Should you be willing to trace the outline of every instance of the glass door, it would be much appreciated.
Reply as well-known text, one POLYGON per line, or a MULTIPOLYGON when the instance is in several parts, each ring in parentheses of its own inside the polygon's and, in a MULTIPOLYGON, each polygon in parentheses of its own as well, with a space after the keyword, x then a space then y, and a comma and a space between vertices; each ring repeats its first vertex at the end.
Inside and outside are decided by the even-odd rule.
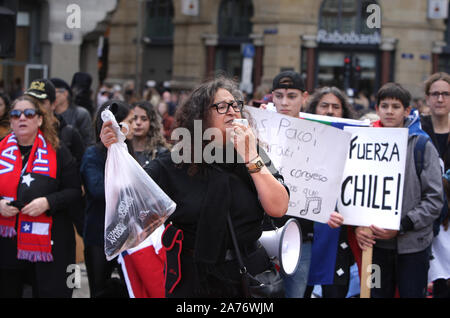
POLYGON ((343 90, 352 89, 355 93, 361 91, 365 92, 366 96, 374 92, 376 88, 377 74, 377 53, 364 52, 344 51, 319 50, 318 55, 317 87, 330 86, 335 86, 343 90))

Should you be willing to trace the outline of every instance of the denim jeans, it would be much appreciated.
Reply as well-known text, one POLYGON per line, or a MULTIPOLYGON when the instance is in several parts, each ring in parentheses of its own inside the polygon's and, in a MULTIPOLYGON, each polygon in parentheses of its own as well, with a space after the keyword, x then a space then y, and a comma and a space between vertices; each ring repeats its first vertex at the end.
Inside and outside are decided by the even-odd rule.
POLYGON ((391 250, 373 247, 373 263, 380 266, 381 276, 379 289, 375 287, 371 289, 371 296, 374 298, 393 298, 397 287, 401 298, 424 298, 427 286, 427 280, 431 250, 431 246, 424 250, 416 253, 404 254, 398 254, 396 250, 391 250))
POLYGON ((292 276, 287 276, 282 274, 285 290, 286 298, 303 298, 304 296, 307 285, 309 272, 311 261, 311 252, 312 242, 304 242, 301 247, 301 255, 299 265, 296 272, 292 276))

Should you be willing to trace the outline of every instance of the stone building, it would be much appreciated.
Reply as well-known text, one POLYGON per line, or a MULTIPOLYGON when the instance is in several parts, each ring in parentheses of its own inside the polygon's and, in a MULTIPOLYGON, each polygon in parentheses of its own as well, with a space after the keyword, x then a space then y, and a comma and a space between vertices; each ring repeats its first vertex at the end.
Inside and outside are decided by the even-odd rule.
MULTIPOLYGON (((13 2, 16 12, 15 49, 15 57, 0 59, 0 72, 5 90, 10 91, 17 88, 13 87, 13 82, 21 83, 22 89, 27 87, 30 82, 37 77, 59 77, 65 80, 70 84, 74 73, 80 71, 89 72, 93 78, 93 89, 98 85, 98 53, 99 41, 104 35, 107 30, 110 17, 117 5, 117 0, 9 0, 9 4, 13 2)), ((0 9, 3 4, 0 0, 0 9)))
MULTIPOLYGON (((332 85, 373 93, 386 81, 396 81, 404 85, 416 96, 422 95, 421 83, 432 72, 439 70, 450 71, 450 34, 446 15, 449 0, 95 0, 39 0, 42 23, 40 30, 41 54, 37 61, 49 66, 49 75, 67 78, 76 70, 84 70, 94 74, 98 84, 98 59, 96 55, 101 41, 108 44, 106 81, 120 84, 132 79, 141 89, 149 79, 175 90, 188 90, 212 74, 223 73, 241 80, 243 89, 254 92, 262 85, 270 88, 272 78, 281 70, 292 69, 303 73, 309 91, 320 85, 332 85), (70 2, 79 4, 86 20, 80 30, 68 30, 64 23, 64 10, 70 2)), ((26 3, 33 1, 19 0, 26 3)))
POLYGON ((150 1, 120 0, 111 24, 109 78, 115 79, 140 77, 142 84, 148 80, 169 81, 173 89, 189 89, 214 72, 221 72, 242 79, 244 46, 251 44, 252 71, 251 80, 253 91, 261 84, 270 86, 271 80, 280 70, 291 69, 300 71, 305 77, 309 91, 320 85, 334 85, 364 90, 368 93, 374 93, 386 81, 399 81, 418 96, 422 94, 421 83, 432 71, 448 69, 447 20, 443 18, 431 18, 429 11, 438 1, 410 0, 245 0, 154 0, 150 1), (137 55, 133 48, 136 32, 132 24, 139 20, 135 12, 141 12, 142 29, 141 53, 137 55), (347 72, 345 61, 351 64, 347 72), (132 73, 137 68, 141 74, 132 73), (140 65, 136 67, 136 55, 140 65))

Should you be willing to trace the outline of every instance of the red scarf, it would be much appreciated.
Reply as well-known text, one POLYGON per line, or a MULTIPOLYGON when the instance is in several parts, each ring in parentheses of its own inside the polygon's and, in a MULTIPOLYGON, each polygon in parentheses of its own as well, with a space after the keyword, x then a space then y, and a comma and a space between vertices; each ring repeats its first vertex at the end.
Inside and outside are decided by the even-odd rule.
MULTIPOLYGON (((19 184, 25 183, 24 187, 29 186, 33 187, 32 180, 33 182, 32 174, 46 175, 55 180, 57 167, 56 152, 52 147, 44 138, 41 131, 39 130, 33 145, 24 172, 22 169, 22 159, 15 135, 12 133, 5 137, 0 143, 0 197, 12 201, 17 199, 17 192, 19 184)), ((19 231, 17 239, 18 244, 17 249, 18 249, 17 258, 27 260, 33 262, 48 262, 53 261, 53 257, 51 253, 51 236, 52 218, 44 213, 36 217, 33 217, 19 213, 15 216, 9 217, 4 217, 0 215, 0 236, 5 237, 12 237, 16 235, 16 218, 19 231)), ((27 205, 30 202, 22 202, 27 205)), ((42 189, 35 189, 38 192, 42 189)))

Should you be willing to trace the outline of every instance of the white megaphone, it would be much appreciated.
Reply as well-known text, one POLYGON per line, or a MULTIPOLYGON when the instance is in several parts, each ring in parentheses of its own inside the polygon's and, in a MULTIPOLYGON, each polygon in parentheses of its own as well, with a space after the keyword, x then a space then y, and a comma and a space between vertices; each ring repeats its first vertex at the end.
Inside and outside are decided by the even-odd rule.
POLYGON ((283 273, 284 274, 289 276, 295 273, 299 264, 301 254, 302 236, 301 228, 299 222, 293 218, 290 218, 283 227, 277 229, 272 231, 264 231, 259 239, 260 242, 266 250, 269 257, 274 258, 279 262, 280 268, 283 273))

